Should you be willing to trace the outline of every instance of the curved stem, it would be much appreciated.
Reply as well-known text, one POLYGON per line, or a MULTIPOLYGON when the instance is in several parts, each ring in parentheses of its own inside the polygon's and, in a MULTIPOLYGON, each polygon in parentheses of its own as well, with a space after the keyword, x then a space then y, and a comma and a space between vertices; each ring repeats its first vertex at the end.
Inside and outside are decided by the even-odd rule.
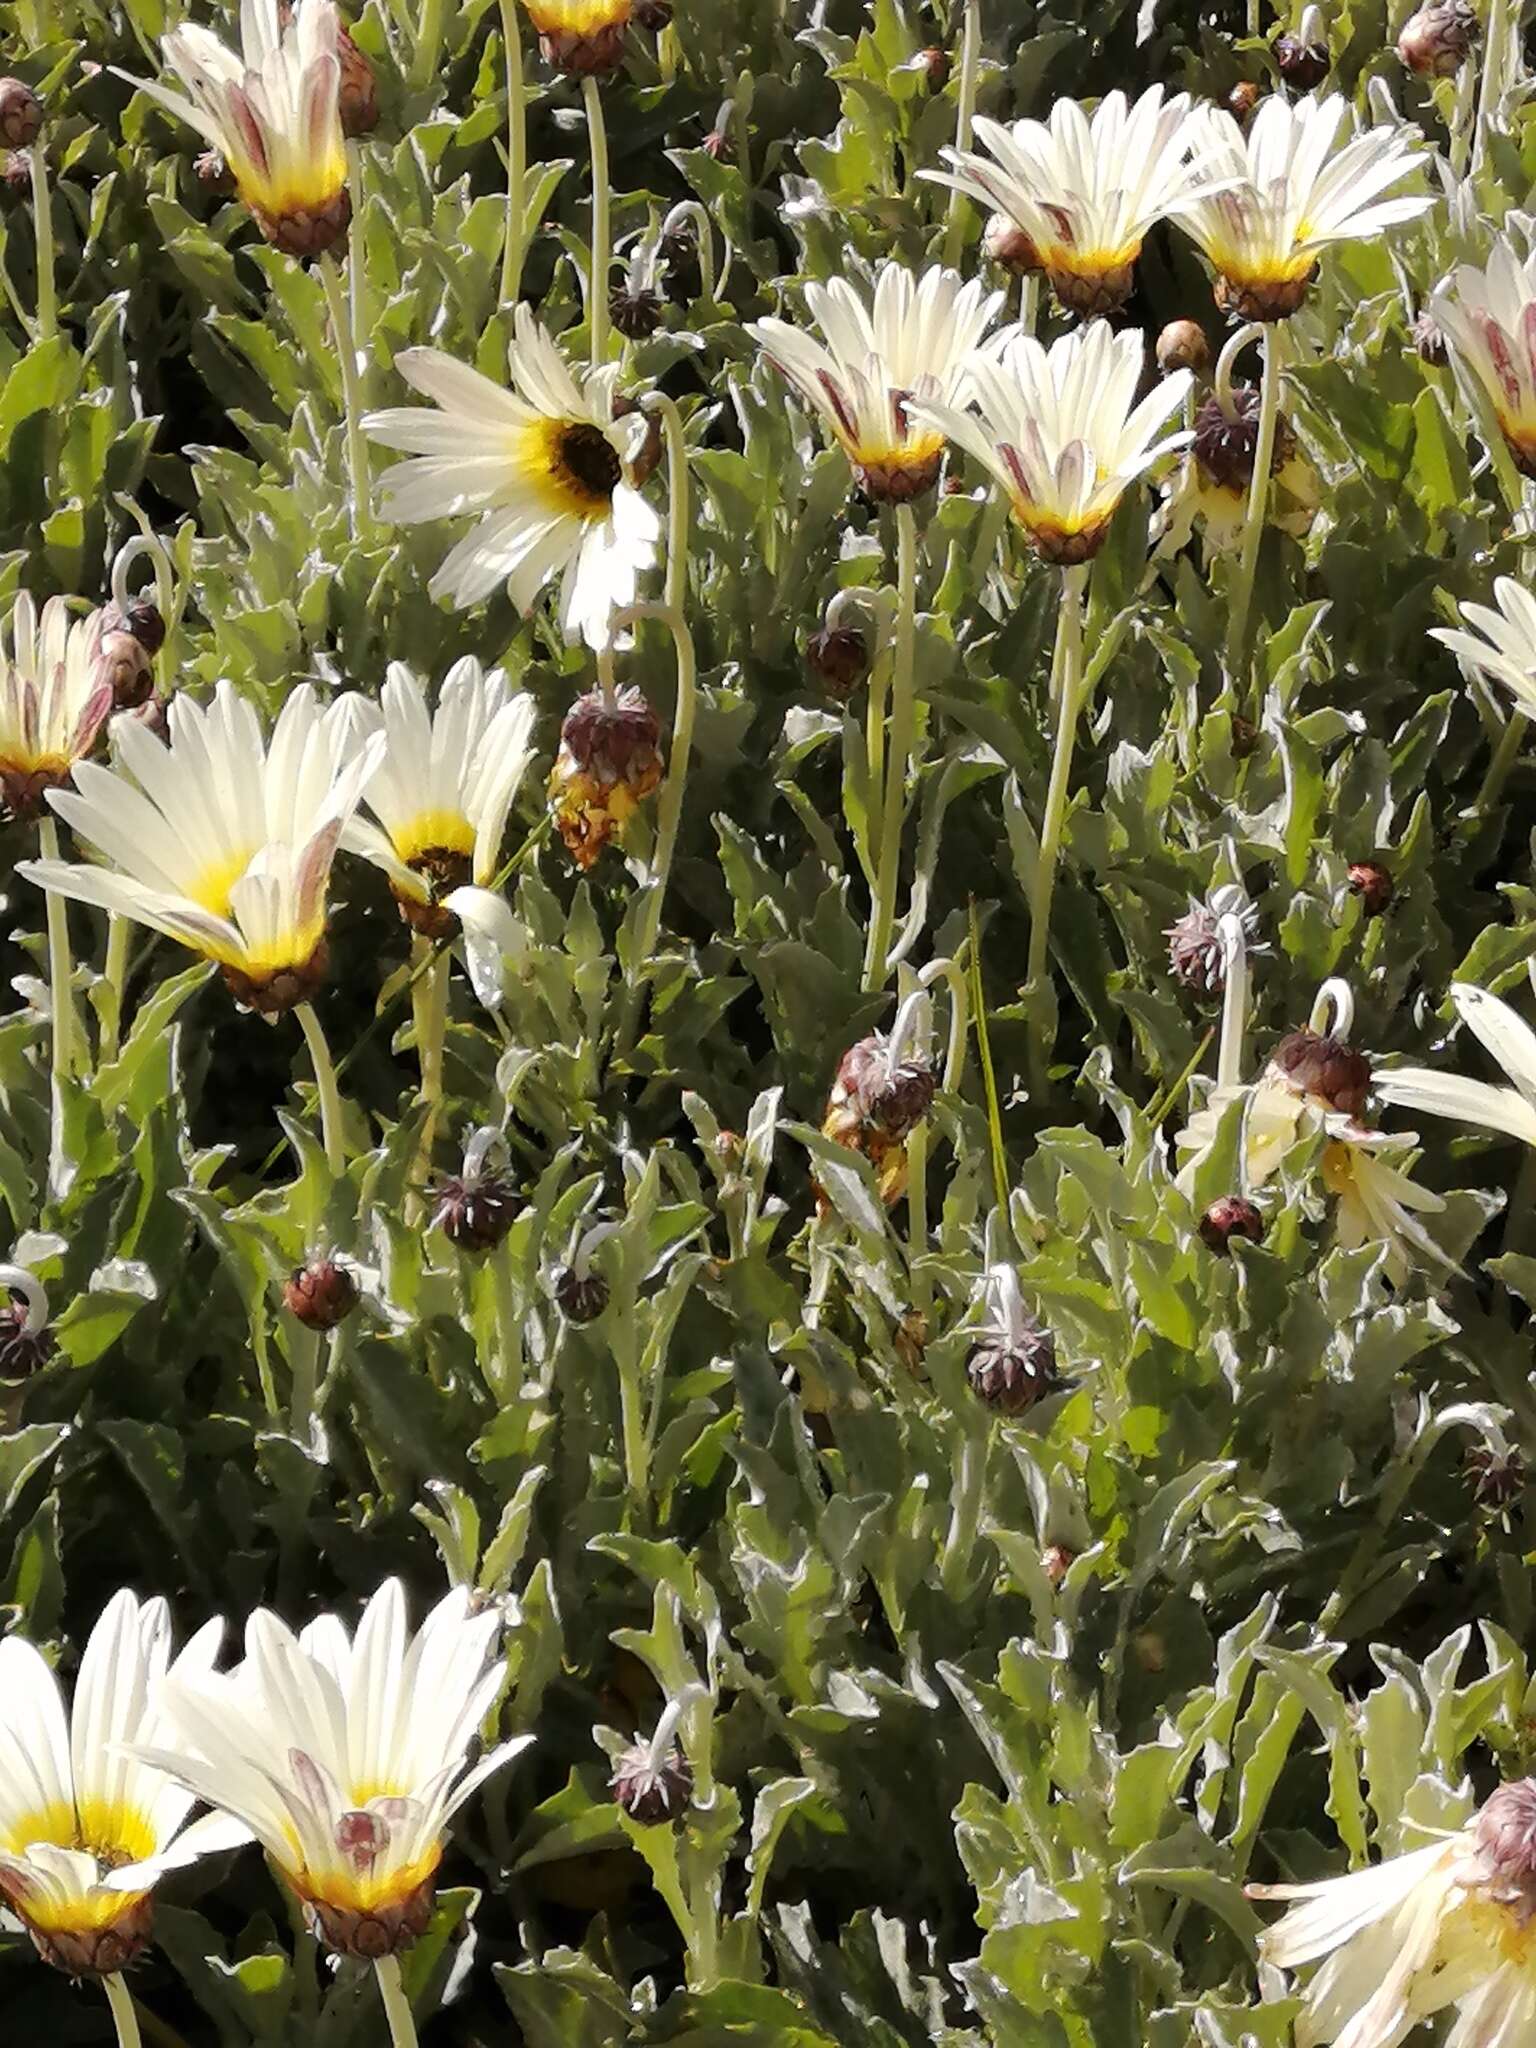
POLYGON ((39 340, 52 339, 58 331, 54 244, 45 141, 40 135, 33 143, 30 154, 30 169, 34 211, 37 278, 37 331, 39 340))
POLYGON ((341 1102, 335 1069, 323 1028, 311 1003, 297 1005, 296 1013, 311 1057, 321 1116, 322 1134, 327 1161, 333 1173, 339 1176, 344 1171, 345 1163, 342 1139, 342 1117, 341 1102))
POLYGON ((1232 595, 1227 653, 1227 670, 1234 689, 1239 688, 1246 669, 1249 621, 1254 587, 1267 510, 1279 406, 1280 367, 1276 331, 1271 324, 1264 331, 1260 413, 1252 477, 1250 483, 1237 579, 1232 595))
POLYGON ((130 937, 130 920, 119 913, 109 913, 107 946, 104 970, 105 998, 99 1033, 98 1062, 104 1065, 116 1059, 120 1050, 122 1014, 130 937))
POLYGON ((888 970, 887 959, 894 916, 905 805, 905 785, 915 723, 916 523, 910 504, 896 507, 898 542, 897 605, 889 743, 883 794, 879 801, 878 866, 864 968, 864 989, 871 992, 884 986, 888 970))
MULTIPOLYGON (((980 59, 980 0, 964 0, 965 8, 957 109, 956 148, 964 152, 971 146, 980 59)), ((965 195, 957 190, 951 190, 944 243, 944 262, 953 268, 958 262, 963 234, 965 195)))
POLYGON ((508 196, 500 296, 502 306, 514 304, 519 296, 526 241, 525 228, 527 157, 527 126, 523 54, 517 12, 518 0, 500 0, 508 101, 508 196))
POLYGON ((611 211, 608 143, 599 85, 590 75, 583 82, 583 98, 588 119, 592 189, 591 255, 588 312, 592 364, 597 367, 607 359, 609 340, 609 280, 612 256, 611 211))
POLYGON ((374 1966, 381 1993, 393 2048, 417 2048, 417 2034, 410 2004, 405 1992, 398 1957, 391 1956, 378 1959, 374 1966))
MULTIPOLYGON (((52 1021, 52 1071, 55 1077, 71 1074, 75 1067, 75 1022, 72 991, 73 968, 68 929, 66 898, 54 889, 45 891, 52 1021)), ((56 862, 61 859, 57 825, 51 813, 39 820, 40 851, 45 860, 56 862)))
POLYGON ((119 2048, 141 2048, 141 2034, 132 1996, 123 1977, 119 1973, 103 1978, 103 1986, 114 2020, 119 2048))
POLYGON ((1058 724, 1052 768, 1041 832, 1039 854, 1030 889, 1030 925, 1026 983, 1033 989, 1042 985, 1048 969, 1050 912, 1054 893, 1057 863, 1070 790, 1070 778, 1081 706, 1083 598, 1086 570, 1064 571, 1057 629, 1057 663, 1060 679, 1058 724))
MULTIPOLYGON (((329 251, 320 258, 321 277, 331 321, 333 341, 337 354, 343 390, 346 452, 351 484, 352 538, 365 543, 372 537, 371 500, 367 447, 363 432, 356 344, 347 298, 342 288, 339 268, 329 251)), ((353 237, 348 262, 355 265, 360 261, 359 237, 353 237)))

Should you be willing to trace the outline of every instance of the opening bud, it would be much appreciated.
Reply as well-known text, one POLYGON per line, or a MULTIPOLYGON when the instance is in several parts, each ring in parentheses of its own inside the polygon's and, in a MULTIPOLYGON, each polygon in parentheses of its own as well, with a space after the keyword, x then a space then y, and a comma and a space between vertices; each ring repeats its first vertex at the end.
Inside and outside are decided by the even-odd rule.
POLYGON ((1203 1214, 1198 1225, 1199 1233, 1207 1248, 1218 1255, 1227 1255, 1232 1238, 1243 1238, 1255 1243, 1261 1242, 1266 1231, 1261 1212, 1253 1202, 1243 1197, 1227 1196, 1214 1201, 1203 1214))
POLYGON ((0 141, 13 150, 28 150, 42 131, 43 109, 38 97, 26 82, 13 76, 0 77, 0 141))
POLYGON ((338 1326, 357 1307, 361 1292, 353 1273, 333 1256, 311 1259, 305 1266, 296 1269, 285 1284, 283 1296, 285 1306, 305 1328, 325 1333, 338 1326))
POLYGON ((1271 1056, 1270 1070, 1296 1093, 1312 1097, 1325 1107, 1355 1119, 1364 1112, 1373 1072, 1369 1058, 1339 1038, 1299 1029, 1282 1039, 1271 1056))
POLYGON ((675 1744, 658 1759, 653 1759, 651 1747, 638 1743, 620 1755, 610 1781, 616 1805, 633 1820, 646 1826, 677 1820, 685 1811, 693 1791, 693 1769, 675 1744))
POLYGON ((1475 47, 1482 33, 1476 12, 1465 0, 1432 0, 1409 17, 1398 38, 1397 53, 1404 65, 1419 76, 1435 78, 1453 77, 1475 47))

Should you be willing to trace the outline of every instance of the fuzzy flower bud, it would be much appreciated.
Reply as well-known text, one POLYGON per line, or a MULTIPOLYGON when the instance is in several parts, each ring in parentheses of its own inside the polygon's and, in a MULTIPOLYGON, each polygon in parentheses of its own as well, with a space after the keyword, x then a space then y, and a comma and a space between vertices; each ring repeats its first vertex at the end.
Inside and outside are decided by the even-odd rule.
POLYGON ((1219 1255, 1228 1254, 1231 1240, 1237 1236, 1256 1243, 1262 1241, 1265 1231, 1262 1214, 1254 1203, 1242 1197, 1228 1196, 1217 1199, 1206 1210, 1198 1222, 1199 1234, 1209 1250, 1219 1255))
POLYGON ((1199 376, 1205 372, 1210 363, 1210 347, 1205 332, 1198 322, 1191 319, 1178 319, 1167 324, 1160 332, 1156 346, 1156 358, 1159 368, 1168 374, 1186 368, 1199 376))
POLYGON ((1528 1778, 1500 1786, 1483 1805, 1472 1824, 1473 1843, 1491 1885, 1507 1902, 1520 1904, 1527 1921, 1536 1907, 1536 1779, 1528 1778))
POLYGON ((806 663, 833 696, 846 701, 868 673, 869 657, 865 636, 853 628, 836 628, 824 625, 806 643, 806 663))
POLYGON ((1025 1413, 1056 1386, 1055 1343, 1052 1332, 1032 1322, 1013 1332, 991 1334, 971 1349, 966 1366, 967 1381, 978 1398, 1001 1413, 1013 1416, 1025 1413))
POLYGON ((1282 1039, 1271 1056, 1269 1070, 1296 1093, 1311 1097, 1328 1108, 1354 1119, 1363 1114, 1373 1074, 1369 1057, 1337 1038, 1299 1029, 1282 1039))
POLYGON ((637 687, 624 687, 611 696, 600 689, 585 694, 573 706, 562 727, 561 745, 548 786, 556 824, 574 862, 586 871, 661 782, 660 723, 654 710, 637 687))
POLYGON ((335 1329, 356 1307, 361 1296, 357 1281, 348 1268, 333 1257, 317 1257, 295 1270, 285 1284, 283 1298, 286 1307, 305 1328, 321 1332, 335 1329))
POLYGON ((13 150, 29 149, 41 131, 43 116, 41 103, 30 86, 15 76, 0 77, 0 141, 13 150))
POLYGON ((905 1140, 930 1109, 938 1082, 927 1060, 897 1046, 897 1035, 874 1034, 856 1043, 842 1056, 828 1100, 821 1130, 826 1137, 869 1160, 878 1175, 882 1198, 892 1207, 905 1191, 907 1172, 905 1140))
POLYGON ((555 1276, 554 1291, 555 1300, 568 1321, 576 1325, 590 1324, 602 1315, 608 1304, 610 1293, 608 1283, 601 1273, 589 1270, 582 1273, 573 1263, 560 1266, 555 1276))
POLYGON ((1375 861, 1352 862, 1348 869, 1348 880, 1351 891, 1360 898, 1366 916, 1376 916, 1385 911, 1394 899, 1395 887, 1391 873, 1383 864, 1375 861))
POLYGON ((1410 17, 1400 34, 1396 51, 1403 64, 1417 75, 1435 78, 1452 77, 1471 53, 1482 34, 1476 12, 1467 0, 1430 0, 1410 17))
POLYGON ((616 1764, 610 1782, 616 1804, 633 1820, 645 1826, 674 1821, 684 1813, 692 1794, 694 1780, 691 1765, 675 1745, 660 1759, 653 1762, 650 1746, 638 1743, 622 1753, 616 1764))

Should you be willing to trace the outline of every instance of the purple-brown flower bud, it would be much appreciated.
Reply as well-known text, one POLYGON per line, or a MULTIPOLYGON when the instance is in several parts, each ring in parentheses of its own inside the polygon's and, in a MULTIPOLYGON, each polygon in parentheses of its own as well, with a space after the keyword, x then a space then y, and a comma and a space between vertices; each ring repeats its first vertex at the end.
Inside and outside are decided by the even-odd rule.
POLYGON ((1369 1057, 1337 1038, 1299 1029, 1282 1039, 1271 1056, 1269 1069, 1298 1094, 1310 1096, 1331 1109, 1355 1119, 1363 1113, 1371 1085, 1372 1069, 1369 1057))
POLYGON ((55 1339, 47 1325, 32 1326, 25 1301, 13 1294, 0 1311, 0 1381, 13 1383, 29 1379, 50 1362, 55 1352, 55 1339))
POLYGON ((732 142, 729 133, 725 130, 717 127, 709 132, 704 138, 701 145, 704 152, 712 161, 719 162, 728 160, 732 152, 732 142))
POLYGON ((1411 327, 1411 338, 1416 352, 1421 360, 1432 367, 1444 367, 1449 359, 1448 345, 1443 330, 1428 309, 1423 309, 1416 316, 1411 327))
POLYGON ((1030 236, 1005 213, 995 211, 990 217, 984 230, 982 246, 985 257, 1016 275, 1024 276, 1042 268, 1038 250, 1030 236))
POLYGON ((220 151, 210 148, 198 154, 193 163, 194 174, 200 184, 209 190, 224 196, 232 195, 235 189, 235 183, 225 158, 220 151))
POLYGON ((1217 913, 1205 902, 1193 902, 1184 916, 1165 931, 1170 969, 1174 977, 1182 986, 1198 994, 1217 995, 1223 991, 1226 977, 1225 952, 1217 913))
POLYGON ((432 1221, 458 1249, 478 1254, 493 1250, 505 1240, 517 1216, 517 1192, 509 1176, 490 1170, 473 1176, 448 1176, 437 1182, 430 1191, 434 1206, 432 1221))
POLYGON ((656 332, 662 321, 663 305, 660 295, 653 290, 627 283, 615 287, 610 294, 609 305, 610 319, 615 330, 629 339, 644 339, 656 332))
POLYGON ((356 1307, 361 1296, 357 1281, 349 1269, 334 1258, 314 1258, 305 1265, 294 1270, 284 1287, 284 1304, 300 1323, 310 1330, 323 1332, 335 1329, 356 1307))
POLYGON ((159 652, 166 639, 166 623, 157 605, 149 599, 129 599, 124 607, 112 602, 103 608, 102 629, 104 634, 121 632, 131 635, 151 658, 159 652))
POLYGON ((1233 714, 1230 721, 1230 751, 1234 759, 1245 759, 1252 755, 1257 747, 1260 735, 1259 727, 1251 720, 1240 714, 1233 714))
POLYGON ((1238 82, 1229 92, 1226 103, 1228 111, 1241 123, 1246 122, 1256 109, 1263 95, 1260 86, 1254 81, 1244 80, 1238 82))
POLYGON ((1464 1467, 1474 1498, 1479 1505, 1502 1509, 1508 1506, 1523 1490, 1527 1479, 1522 1454, 1512 1445, 1501 1448, 1485 1443, 1468 1450, 1464 1462, 1464 1467))
MULTIPOLYGON (((1201 475, 1208 484, 1231 491, 1246 491, 1252 479, 1257 454, 1260 424, 1261 394, 1255 385, 1234 385, 1231 392, 1232 408, 1229 412, 1214 391, 1199 408, 1195 418, 1192 452, 1201 475)), ((1277 416, 1270 473, 1276 475, 1296 453, 1295 436, 1286 419, 1277 416)))
POLYGON ((654 1765, 649 1745, 637 1744, 625 1751, 616 1763, 610 1782, 616 1804, 634 1821, 647 1825, 676 1821, 685 1811, 692 1794, 694 1780, 691 1765, 675 1745, 654 1765))
POLYGON ((1471 53, 1482 35, 1478 17, 1468 0, 1430 0, 1410 17, 1399 35, 1397 55, 1406 67, 1420 76, 1436 78, 1452 77, 1471 53))
POLYGON ((1261 1212, 1251 1200, 1237 1196, 1225 1196, 1211 1203, 1200 1219, 1198 1227, 1200 1236, 1209 1250, 1219 1255, 1227 1255, 1232 1238, 1244 1238, 1255 1243, 1261 1242, 1266 1231, 1261 1212))
POLYGON ((28 150, 41 132, 43 117, 42 105, 32 88, 24 81, 13 76, 0 77, 0 141, 13 150, 28 150))
POLYGON ((913 1058, 892 1062, 888 1040, 878 1033, 851 1046, 840 1062, 833 1091, 833 1102, 840 1100, 863 1123, 894 1139, 903 1141, 927 1113, 937 1091, 937 1079, 927 1062, 913 1058))
POLYGON ((154 694, 154 677, 152 660, 142 643, 130 632, 123 630, 108 630, 101 633, 96 647, 94 680, 97 688, 110 689, 114 710, 132 709, 142 705, 154 694))
POLYGON ((601 1273, 592 1270, 580 1271, 573 1265, 562 1265, 555 1274, 554 1295, 559 1307, 569 1322, 576 1325, 590 1324, 599 1318, 606 1309, 610 1296, 608 1283, 601 1273))
POLYGON ((661 782, 660 723, 653 708, 637 688, 624 687, 611 696, 600 689, 585 693, 573 706, 562 727, 561 744, 549 784, 555 822, 570 855, 580 869, 587 870, 661 782))
POLYGON ((825 625, 806 642, 806 663, 834 697, 846 701, 868 673, 869 659, 867 645, 863 634, 851 628, 834 628, 825 625))
POLYGON ((1390 871, 1381 863, 1374 861, 1352 862, 1348 869, 1348 880, 1351 891, 1360 898, 1366 916, 1376 916, 1385 911, 1394 899, 1395 887, 1390 871))
POLYGON ((635 0, 633 18, 637 27, 649 33, 661 34, 671 22, 674 14, 673 0, 635 0))
POLYGON ((1504 1902, 1519 1905, 1528 1921, 1536 1907, 1536 1780, 1528 1777, 1499 1787, 1486 1801, 1471 1825, 1474 1845, 1489 1882, 1504 1902))
POLYGON ((936 92, 942 91, 950 76, 951 62, 948 52, 940 46, 930 46, 920 51, 916 63, 925 75, 930 89, 936 92))
POLYGON ((1042 1568, 1048 1582, 1054 1591, 1059 1588, 1077 1555, 1063 1543, 1053 1543, 1046 1546, 1041 1555, 1042 1568))
POLYGON ((1057 1385, 1053 1333, 1036 1323, 1013 1331, 1006 1337, 991 1334, 971 1349, 966 1366, 967 1379, 974 1393, 987 1405, 1006 1415, 1021 1415, 1033 1407, 1057 1385))
POLYGON ((1326 42, 1306 39, 1293 33, 1284 33, 1278 37, 1272 50, 1277 70, 1286 84, 1301 93, 1311 92, 1327 78, 1330 68, 1330 54, 1326 42))
POLYGON ((1210 348, 1208 338, 1199 323, 1191 319, 1178 319, 1165 325, 1159 335, 1156 347, 1156 357, 1159 368, 1169 373, 1186 368, 1197 375, 1203 375, 1210 363, 1210 348))

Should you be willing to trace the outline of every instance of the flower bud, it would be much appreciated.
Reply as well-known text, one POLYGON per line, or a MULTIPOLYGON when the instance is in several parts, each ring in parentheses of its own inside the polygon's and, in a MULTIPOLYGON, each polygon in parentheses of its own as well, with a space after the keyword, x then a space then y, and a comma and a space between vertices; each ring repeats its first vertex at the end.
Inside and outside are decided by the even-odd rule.
POLYGON ((112 602, 103 608, 102 629, 104 634, 123 632, 131 635, 151 658, 159 652, 166 638, 166 623, 156 604, 146 599, 131 599, 123 608, 112 602))
POLYGON ((1444 367, 1449 359, 1448 345, 1442 329, 1429 311, 1425 308, 1417 314, 1412 324, 1411 335, 1414 348, 1421 360, 1433 367, 1444 367))
POLYGON ((917 65, 925 74, 930 89, 937 92, 942 90, 948 81, 951 69, 951 60, 946 50, 936 45, 921 50, 916 61, 917 65))
POLYGON ((1430 0, 1409 18, 1399 36, 1396 53, 1407 68, 1421 76, 1437 78, 1452 77, 1477 45, 1481 32, 1477 14, 1467 0, 1430 0))
POLYGON ((869 667, 868 649, 863 634, 851 628, 832 628, 825 625, 807 641, 805 652, 808 666, 835 697, 846 701, 866 675, 869 667))
POLYGON ((344 135, 350 139, 360 138, 373 132, 379 123, 380 113, 376 79, 371 62, 355 41, 347 27, 338 20, 336 27, 336 48, 339 66, 338 110, 344 135))
POLYGON ((663 307, 660 295, 653 290, 631 284, 624 284, 614 288, 610 294, 609 309, 612 326, 628 339, 645 339, 655 332, 661 323, 663 307))
POLYGON ((1037 271, 1042 267, 1038 251, 1030 236, 1005 213, 993 212, 983 233, 983 252, 986 257, 1014 274, 1022 276, 1037 271))
POLYGON ((305 1328, 322 1332, 334 1329, 355 1309, 360 1298, 360 1290, 352 1273, 333 1257, 314 1258, 293 1272, 284 1287, 284 1305, 305 1328))
POLYGON ((610 1782, 616 1804, 634 1821, 647 1825, 674 1821, 684 1813, 692 1794, 694 1780, 691 1765, 675 1745, 654 1765, 649 1746, 638 1743, 624 1752, 616 1763, 610 1782))
POLYGON ((132 709, 142 705, 154 694, 153 663, 142 643, 129 631, 109 630, 100 634, 95 657, 95 687, 111 689, 114 709, 132 709))
POLYGON ((1179 319, 1166 324, 1159 336, 1156 347, 1156 357, 1159 368, 1166 372, 1187 369, 1200 376, 1207 370, 1210 360, 1210 347, 1203 328, 1193 319, 1179 319))
POLYGON ((1002 1414, 1013 1416, 1025 1413, 1056 1386, 1055 1343, 1052 1332, 1032 1321, 1005 1336, 989 1335, 973 1347, 967 1359, 966 1372, 969 1384, 979 1399, 1002 1414))
POLYGON ((1047 1580, 1053 1590, 1059 1589, 1076 1557, 1076 1553, 1065 1545, 1053 1542, 1042 1550, 1041 1565, 1047 1580))
POLYGON ((1200 1236, 1209 1250, 1217 1254, 1227 1254, 1231 1240, 1237 1236, 1257 1243, 1262 1241, 1265 1231, 1262 1214, 1252 1201, 1236 1196, 1220 1197, 1208 1207, 1200 1219, 1198 1227, 1200 1236))
POLYGON ((33 1325, 25 1301, 13 1292, 0 1312, 0 1382, 19 1382, 29 1379, 50 1362, 56 1348, 53 1334, 46 1324, 33 1325))
POLYGON ((25 150, 31 147, 41 131, 43 116, 42 106, 32 88, 22 80, 13 76, 0 77, 0 141, 13 150, 25 150))
POLYGON ((4 193, 7 198, 22 198, 30 196, 32 185, 30 162, 23 152, 6 152, 0 170, 0 179, 3 183, 4 193))
POLYGON ((1301 93, 1311 92, 1327 78, 1331 63, 1328 45, 1324 41, 1307 39, 1297 34, 1286 33, 1279 36, 1272 49, 1277 70, 1286 84, 1301 93))
POLYGON ((931 1332, 930 1317, 917 1307, 904 1310, 893 1332, 893 1345, 898 1358, 907 1371, 915 1375, 920 1374, 923 1368, 924 1357, 931 1332))
POLYGON ((704 138, 701 146, 704 152, 712 161, 719 162, 728 160, 732 152, 732 145, 729 132, 717 127, 709 132, 704 138))
MULTIPOLYGON (((1257 386, 1233 385, 1231 392, 1231 411, 1226 409, 1214 391, 1196 413, 1192 453, 1205 482, 1230 491, 1246 491, 1252 479, 1259 439, 1261 396, 1257 386)), ((1295 435, 1284 417, 1277 417, 1270 473, 1275 476, 1296 453, 1295 435)))
POLYGON ((1385 911, 1394 899, 1395 886, 1389 870, 1376 861, 1352 862, 1347 870, 1350 890, 1360 898, 1366 916, 1376 916, 1385 911))
POLYGON ((674 11, 673 0, 635 0, 633 18, 637 26, 648 33, 659 34, 672 22, 674 11))
POLYGON ((495 1170, 472 1175, 450 1176, 438 1181, 430 1192, 435 1206, 431 1220, 458 1249, 477 1254, 493 1250, 505 1240, 517 1216, 517 1194, 509 1177, 495 1170))
POLYGON ((1480 1505, 1498 1508, 1507 1507, 1523 1490, 1526 1478, 1523 1459, 1519 1451, 1511 1445, 1498 1449, 1489 1444, 1481 1444, 1467 1451, 1464 1467, 1475 1500, 1480 1505))
POLYGON ((1245 80, 1237 83, 1228 94, 1226 104, 1229 112, 1241 123, 1246 122, 1257 107, 1262 95, 1260 86, 1253 81, 1245 80))
POLYGON ((1233 714, 1230 720, 1230 752, 1234 759, 1245 759, 1252 755, 1257 748, 1260 736, 1259 727, 1251 720, 1239 714, 1233 714))
POLYGON ((1269 1069, 1296 1093, 1315 1098, 1327 1107, 1354 1119, 1363 1113, 1371 1084, 1372 1070, 1369 1058, 1340 1039, 1300 1029, 1282 1039, 1271 1056, 1269 1069))
POLYGON ((1186 914, 1166 930, 1170 971, 1183 987, 1200 994, 1220 994, 1225 987, 1225 949, 1219 926, 1219 918, 1206 902, 1192 902, 1186 914))
POLYGON ((553 1291, 557 1304, 569 1322, 576 1325, 590 1324, 600 1317, 608 1305, 610 1294, 608 1283, 601 1273, 590 1270, 582 1272, 572 1265, 562 1265, 556 1272, 553 1291))
POLYGON ((1528 1777, 1499 1787, 1490 1796, 1472 1822, 1473 1844, 1492 1888, 1529 1910, 1536 1897, 1536 1780, 1528 1777))
POLYGON ((562 727, 561 744, 549 784, 556 825, 573 860, 583 871, 593 866, 601 853, 661 782, 660 724, 654 709, 636 687, 624 687, 611 696, 599 689, 587 693, 574 704, 562 727))
POLYGON ((852 1046, 840 1061, 832 1097, 841 1100, 861 1123, 897 1140, 905 1139, 928 1112, 937 1090, 937 1078, 925 1061, 914 1058, 892 1063, 887 1040, 877 1033, 852 1046))

